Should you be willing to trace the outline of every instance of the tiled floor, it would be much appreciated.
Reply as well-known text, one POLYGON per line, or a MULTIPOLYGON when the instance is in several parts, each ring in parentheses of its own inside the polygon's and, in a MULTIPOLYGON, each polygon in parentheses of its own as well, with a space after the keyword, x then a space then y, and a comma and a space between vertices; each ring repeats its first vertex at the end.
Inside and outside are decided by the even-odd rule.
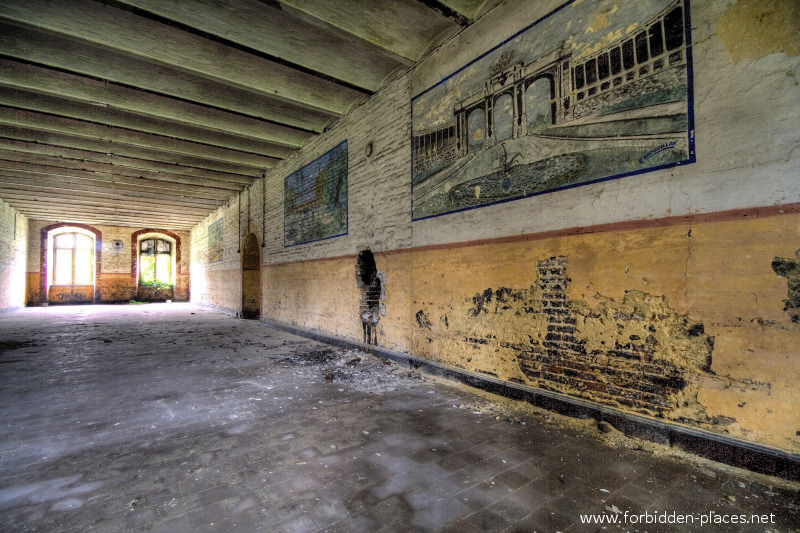
POLYGON ((557 424, 531 409, 514 410, 509 404, 355 352, 348 352, 186 304, 137 305, 34 308, 0 314, 0 531, 116 532, 121 531, 183 532, 283 531, 290 532, 447 532, 722 531, 788 532, 800 527, 799 487, 716 465, 605 445, 588 424, 557 424), (772 515, 773 523, 699 526, 701 518, 756 515, 772 515), (678 514, 695 514, 695 526, 642 523, 665 515, 675 521, 678 514), (583 524, 580 515, 604 513, 618 525, 583 524))

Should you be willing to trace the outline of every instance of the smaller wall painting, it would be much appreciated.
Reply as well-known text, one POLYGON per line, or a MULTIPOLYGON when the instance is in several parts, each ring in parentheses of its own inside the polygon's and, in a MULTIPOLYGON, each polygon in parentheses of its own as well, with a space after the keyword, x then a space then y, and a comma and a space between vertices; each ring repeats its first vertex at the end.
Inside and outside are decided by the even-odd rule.
POLYGON ((208 263, 223 261, 223 218, 220 218, 209 226, 208 231, 208 263))
POLYGON ((286 177, 284 205, 285 219, 285 247, 326 239, 347 234, 348 228, 347 181, 348 169, 348 161, 347 140, 340 144, 314 161, 286 177))

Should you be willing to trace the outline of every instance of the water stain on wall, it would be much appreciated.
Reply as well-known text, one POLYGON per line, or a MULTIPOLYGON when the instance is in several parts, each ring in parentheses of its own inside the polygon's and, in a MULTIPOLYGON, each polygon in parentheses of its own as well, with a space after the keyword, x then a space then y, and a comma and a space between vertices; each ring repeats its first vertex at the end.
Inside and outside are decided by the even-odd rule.
POLYGON ((758 59, 772 53, 784 52, 789 57, 800 55, 800 11, 796 0, 740 0, 732 6, 718 22, 717 31, 725 46, 728 57, 735 62, 745 59, 758 59))

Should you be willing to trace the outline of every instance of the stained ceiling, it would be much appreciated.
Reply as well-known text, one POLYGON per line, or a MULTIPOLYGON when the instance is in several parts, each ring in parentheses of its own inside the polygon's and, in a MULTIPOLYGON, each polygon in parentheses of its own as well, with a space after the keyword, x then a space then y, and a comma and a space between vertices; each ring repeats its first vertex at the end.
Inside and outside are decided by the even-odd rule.
POLYGON ((189 229, 383 86, 421 60, 427 53, 498 4, 497 0, 0 0, 0 198, 31 219, 185 229, 189 229))

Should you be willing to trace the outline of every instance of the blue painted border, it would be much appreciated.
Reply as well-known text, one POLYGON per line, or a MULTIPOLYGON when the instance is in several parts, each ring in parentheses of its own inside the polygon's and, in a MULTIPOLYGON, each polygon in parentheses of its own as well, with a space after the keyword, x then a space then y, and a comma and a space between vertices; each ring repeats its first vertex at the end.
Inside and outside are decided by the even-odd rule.
MULTIPOLYGON (((290 173, 290 175, 305 168, 326 155, 344 145, 345 147, 345 156, 347 168, 347 174, 346 178, 347 182, 346 215, 345 227, 344 232, 335 235, 289 244, 286 243, 286 218, 284 210, 284 224, 283 228, 284 240, 284 248, 289 248, 315 242, 328 240, 349 234, 349 195, 350 191, 349 172, 349 155, 348 140, 346 139, 309 163, 290 173)), ((284 193, 283 204, 285 210, 285 196, 287 175, 284 179, 284 193)))
POLYGON ((690 0, 684 0, 684 25, 686 48, 687 96, 688 145, 689 157, 684 160, 582 182, 531 193, 453 210, 441 213, 414 218, 414 176, 413 172, 414 164, 413 138, 414 108, 412 102, 440 85, 491 53, 578 0, 569 0, 466 64, 430 87, 419 93, 411 98, 411 119, 410 140, 411 148, 411 216, 412 222, 419 221, 486 207, 588 185, 695 163, 696 159, 695 134, 693 56, 691 34, 690 0))

